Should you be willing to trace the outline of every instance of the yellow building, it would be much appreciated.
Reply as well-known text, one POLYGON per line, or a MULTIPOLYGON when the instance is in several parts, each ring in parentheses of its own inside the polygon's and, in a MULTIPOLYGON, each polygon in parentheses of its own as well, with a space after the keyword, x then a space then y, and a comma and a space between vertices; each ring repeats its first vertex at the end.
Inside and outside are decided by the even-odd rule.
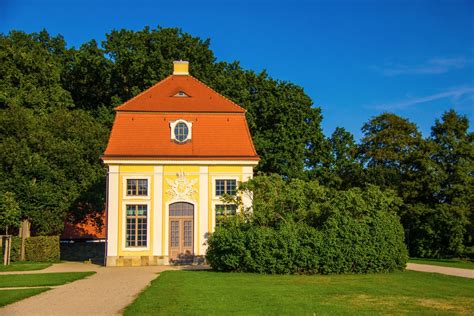
MULTIPOLYGON (((251 178, 259 158, 254 148, 245 117, 245 110, 216 92, 189 74, 187 61, 174 62, 173 74, 115 109, 116 115, 109 142, 102 159, 108 168, 107 189, 107 266, 149 265, 200 262, 205 254, 207 236, 214 231, 217 216, 238 212, 235 205, 225 204, 221 199, 222 194, 234 194, 238 184, 251 178)), ((242 196, 243 206, 250 206, 249 197, 242 196)))

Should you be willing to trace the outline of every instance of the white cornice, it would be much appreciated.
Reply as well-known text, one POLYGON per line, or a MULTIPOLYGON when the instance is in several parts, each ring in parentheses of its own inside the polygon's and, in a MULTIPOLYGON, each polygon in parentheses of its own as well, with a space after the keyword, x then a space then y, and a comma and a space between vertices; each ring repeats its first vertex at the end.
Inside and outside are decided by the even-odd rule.
POLYGON ((128 165, 237 165, 256 166, 258 163, 258 161, 252 160, 150 160, 128 159, 104 159, 103 162, 108 165, 121 165, 125 164, 128 165))

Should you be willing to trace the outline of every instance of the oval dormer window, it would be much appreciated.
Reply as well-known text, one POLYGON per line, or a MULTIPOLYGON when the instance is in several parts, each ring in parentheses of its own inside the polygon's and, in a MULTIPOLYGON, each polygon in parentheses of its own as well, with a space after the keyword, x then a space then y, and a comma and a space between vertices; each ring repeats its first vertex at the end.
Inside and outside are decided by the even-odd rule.
POLYGON ((179 142, 183 142, 187 139, 189 131, 187 126, 185 123, 181 122, 179 122, 175 127, 175 131, 174 129, 176 140, 179 142))
POLYGON ((171 132, 171 139, 179 143, 183 143, 188 141, 191 140, 191 135, 192 123, 184 120, 176 120, 178 121, 170 122, 171 132))

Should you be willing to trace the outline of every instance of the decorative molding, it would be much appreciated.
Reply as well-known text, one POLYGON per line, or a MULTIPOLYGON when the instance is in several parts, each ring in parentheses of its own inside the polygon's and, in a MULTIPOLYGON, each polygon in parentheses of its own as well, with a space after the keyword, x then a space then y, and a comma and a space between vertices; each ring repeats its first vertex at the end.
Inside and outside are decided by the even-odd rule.
POLYGON ((166 179, 167 183, 171 188, 166 191, 171 197, 171 201, 184 200, 190 200, 195 201, 193 194, 197 193, 197 190, 192 187, 198 182, 198 179, 193 179, 189 182, 181 168, 181 171, 177 173, 177 178, 173 181, 166 179))
POLYGON ((238 165, 255 166, 258 164, 258 160, 153 160, 155 159, 146 160, 138 158, 136 159, 129 159, 104 159, 103 162, 108 165, 114 164, 117 165, 212 165, 238 165))

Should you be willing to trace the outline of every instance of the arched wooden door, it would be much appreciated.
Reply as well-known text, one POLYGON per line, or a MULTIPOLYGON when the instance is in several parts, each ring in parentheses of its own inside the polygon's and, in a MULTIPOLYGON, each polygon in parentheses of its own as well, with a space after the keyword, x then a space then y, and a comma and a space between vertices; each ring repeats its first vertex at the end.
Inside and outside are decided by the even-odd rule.
POLYGON ((193 204, 182 202, 178 202, 169 205, 169 258, 172 263, 192 263, 193 259, 194 229, 194 208, 193 204))

